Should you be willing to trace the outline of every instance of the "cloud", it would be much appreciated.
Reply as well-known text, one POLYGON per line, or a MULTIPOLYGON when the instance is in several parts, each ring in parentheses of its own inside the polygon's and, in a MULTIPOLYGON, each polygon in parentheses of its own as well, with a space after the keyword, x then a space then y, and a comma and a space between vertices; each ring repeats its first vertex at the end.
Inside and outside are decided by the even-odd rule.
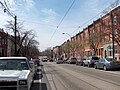
POLYGON ((59 16, 53 9, 49 9, 45 8, 41 10, 41 13, 43 22, 52 24, 56 24, 58 22, 58 18, 59 16))
POLYGON ((57 15, 57 13, 51 9, 45 9, 47 8, 43 9, 40 11, 48 16, 53 16, 57 15))
POLYGON ((15 5, 15 4, 17 0, 7 0, 8 3, 7 4, 11 5, 15 5))
POLYGON ((0 28, 3 27, 4 27, 4 26, 7 22, 5 21, 11 20, 9 19, 13 19, 12 18, 4 14, 0 14, 0 20, 1 18, 0 23, 0 28))
POLYGON ((32 8, 34 5, 34 1, 32 0, 25 0, 27 7, 27 8, 29 11, 31 7, 32 8))
POLYGON ((13 7, 12 8, 22 9, 23 6, 25 9, 30 10, 34 6, 34 0, 9 0, 7 4, 8 4, 13 7), (19 7, 19 8, 18 8, 19 7), (21 8, 20 8, 21 7, 21 8))

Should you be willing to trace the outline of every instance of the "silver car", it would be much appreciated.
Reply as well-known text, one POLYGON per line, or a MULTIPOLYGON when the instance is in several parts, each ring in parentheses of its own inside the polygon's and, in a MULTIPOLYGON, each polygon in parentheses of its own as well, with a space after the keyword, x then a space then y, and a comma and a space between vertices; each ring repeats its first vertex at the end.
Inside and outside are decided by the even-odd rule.
POLYGON ((0 57, 0 90, 30 90, 33 80, 33 72, 32 72, 30 67, 29 62, 26 57, 0 57))
POLYGON ((94 66, 96 70, 98 68, 106 70, 113 69, 120 69, 120 61, 117 61, 111 58, 102 58, 104 59, 100 59, 98 63, 97 61, 94 66))

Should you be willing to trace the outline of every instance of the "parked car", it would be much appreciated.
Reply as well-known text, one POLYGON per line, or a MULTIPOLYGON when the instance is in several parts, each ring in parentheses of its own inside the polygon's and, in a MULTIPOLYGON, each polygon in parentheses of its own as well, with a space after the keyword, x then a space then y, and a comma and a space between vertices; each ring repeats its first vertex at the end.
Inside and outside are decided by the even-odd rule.
POLYGON ((46 58, 45 56, 43 59, 42 57, 42 62, 47 62, 48 60, 47 56, 46 58))
POLYGON ((64 63, 65 63, 69 64, 70 60, 69 58, 65 60, 64 63))
POLYGON ((78 59, 77 58, 76 65, 78 65, 83 66, 84 60, 85 60, 87 59, 82 57, 78 59))
POLYGON ((120 61, 117 61, 111 58, 102 58, 104 59, 100 59, 98 63, 97 61, 94 66, 95 69, 97 69, 97 68, 106 70, 113 69, 120 69, 120 61))
POLYGON ((68 61, 69 64, 76 64, 77 58, 70 58, 68 61))
POLYGON ((66 63, 68 63, 69 59, 70 58, 64 58, 63 62, 66 63))
POLYGON ((32 59, 32 61, 36 64, 34 65, 40 66, 40 59, 32 59))
POLYGON ((82 61, 84 62, 83 65, 84 66, 89 66, 87 67, 94 66, 94 63, 99 61, 99 57, 97 56, 89 56, 91 57, 86 57, 86 60, 82 61))
POLYGON ((49 62, 53 62, 54 60, 55 59, 51 58, 50 57, 49 62))
POLYGON ((0 90, 30 90, 33 80, 33 77, 34 73, 33 73, 31 68, 30 67, 29 60, 25 57, 0 57, 0 90))
POLYGON ((63 63, 63 59, 61 58, 57 58, 56 63, 57 64, 62 64, 63 63))

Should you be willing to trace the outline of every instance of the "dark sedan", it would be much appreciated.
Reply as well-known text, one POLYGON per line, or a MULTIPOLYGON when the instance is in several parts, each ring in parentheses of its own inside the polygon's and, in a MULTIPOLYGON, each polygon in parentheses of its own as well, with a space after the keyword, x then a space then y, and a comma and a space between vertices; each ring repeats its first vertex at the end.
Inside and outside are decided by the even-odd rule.
POLYGON ((100 59, 98 63, 97 61, 94 66, 95 68, 96 70, 97 68, 106 70, 113 69, 120 69, 120 61, 117 61, 111 58, 103 58, 105 59, 100 59))
POLYGON ((62 58, 58 58, 56 61, 56 64, 62 64, 63 63, 63 59, 62 58))
POLYGON ((87 59, 85 58, 81 58, 76 61, 76 65, 84 66, 83 65, 84 62, 83 61, 87 59))
POLYGON ((68 61, 69 64, 76 64, 77 58, 70 58, 68 61))

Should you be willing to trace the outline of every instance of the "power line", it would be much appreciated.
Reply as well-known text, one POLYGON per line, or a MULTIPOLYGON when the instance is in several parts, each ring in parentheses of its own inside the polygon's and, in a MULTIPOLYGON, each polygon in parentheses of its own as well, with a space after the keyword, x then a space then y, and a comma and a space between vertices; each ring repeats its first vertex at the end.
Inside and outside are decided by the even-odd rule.
MULTIPOLYGON (((103 14, 105 10, 106 10, 110 7, 111 7, 112 4, 115 8, 114 3, 117 7, 117 5, 120 5, 118 4, 119 0, 116 0, 116 1, 103 10, 88 20, 84 22, 84 23, 77 27, 78 28, 74 30, 70 35, 75 34, 73 33, 79 29, 79 28, 83 26, 89 22, 102 13, 103 14)), ((65 41, 65 40, 64 39, 64 41, 65 41)))
POLYGON ((72 4, 70 6, 63 17, 58 25, 55 30, 48 43, 48 46, 51 41, 54 35, 63 21, 72 7, 76 0, 73 0, 72 4))
POLYGON ((59 28, 59 27, 68 13, 72 7, 76 0, 73 0, 72 4, 70 6, 65 14, 58 25, 57 28, 59 28))
POLYGON ((71 34, 71 35, 74 34, 75 31, 79 29, 79 28, 83 26, 92 20, 100 14, 102 12, 99 13, 93 17, 82 24, 83 25, 78 26, 78 28, 74 30, 71 34))
POLYGON ((74 30, 71 34, 71 35, 74 34, 75 31, 79 29, 79 28, 83 26, 89 22, 102 13, 110 7, 112 7, 110 6, 116 4, 120 1, 118 0, 116 0, 116 1, 103 10, 101 11, 97 14, 82 24, 83 25, 78 26, 78 28, 74 30))
MULTIPOLYGON (((18 18, 19 21, 23 21, 27 23, 39 24, 51 27, 56 27, 58 26, 50 24, 46 24, 39 22, 33 21, 21 19, 18 18)), ((65 25, 63 26, 62 24, 61 28, 77 28, 79 26, 75 25, 77 26, 70 26, 66 25, 65 27, 65 25)))
POLYGON ((6 1, 4 0, 4 4, 0 1, 0 3, 2 6, 4 10, 4 12, 6 12, 9 15, 14 18, 15 21, 15 23, 14 23, 14 41, 16 42, 14 43, 15 45, 14 45, 15 47, 14 48, 15 49, 14 55, 16 56, 17 55, 17 43, 16 43, 17 41, 16 41, 17 39, 16 39, 16 32, 17 32, 17 16, 10 11, 10 9, 8 8, 6 1), (4 5, 5 4, 5 5, 4 5))

